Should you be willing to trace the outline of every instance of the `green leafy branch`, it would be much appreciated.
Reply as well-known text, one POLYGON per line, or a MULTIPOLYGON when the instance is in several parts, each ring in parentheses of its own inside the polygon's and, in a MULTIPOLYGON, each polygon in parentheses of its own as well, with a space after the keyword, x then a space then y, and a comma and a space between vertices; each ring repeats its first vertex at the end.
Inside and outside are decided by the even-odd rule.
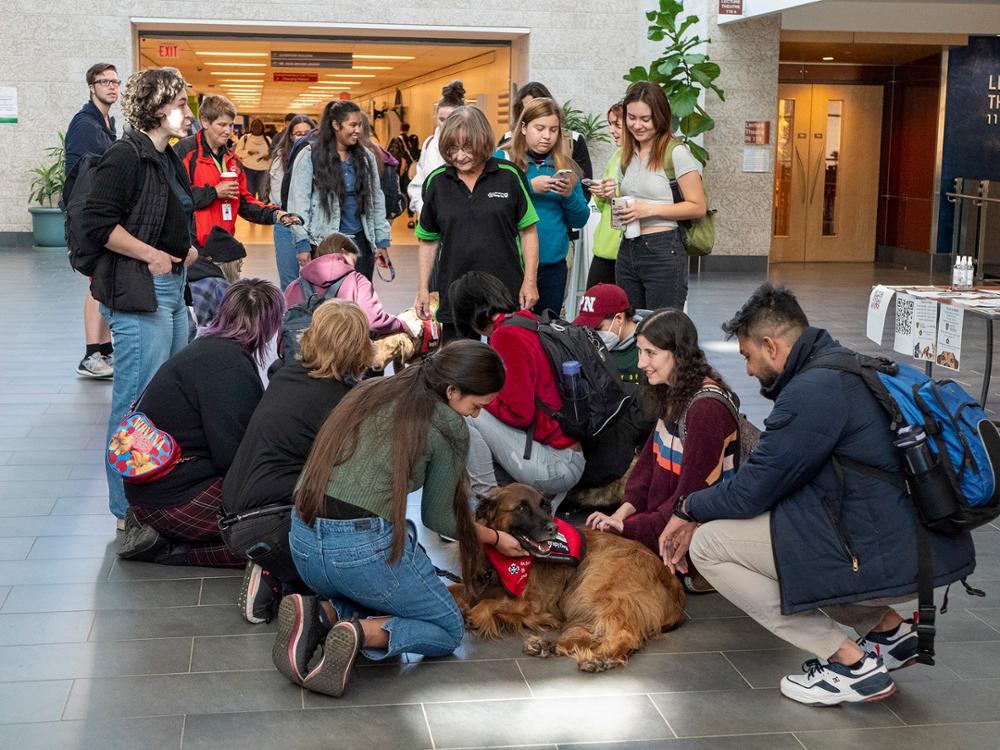
POLYGON ((571 100, 567 100, 562 106, 564 127, 568 130, 577 132, 582 136, 589 146, 599 143, 611 143, 611 138, 608 129, 608 123, 602 116, 586 113, 582 110, 573 106, 571 100))
POLYGON ((51 206, 54 198, 61 195, 65 182, 65 133, 59 133, 59 145, 46 149, 45 153, 51 161, 48 165, 30 170, 34 177, 30 185, 29 203, 34 203, 51 206))

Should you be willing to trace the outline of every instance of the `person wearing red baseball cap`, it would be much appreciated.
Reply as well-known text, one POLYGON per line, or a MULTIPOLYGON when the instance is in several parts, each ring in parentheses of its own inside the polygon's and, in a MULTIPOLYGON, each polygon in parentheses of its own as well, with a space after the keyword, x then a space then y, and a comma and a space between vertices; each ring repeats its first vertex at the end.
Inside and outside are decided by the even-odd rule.
POLYGON ((633 309, 624 290, 615 284, 600 283, 589 288, 582 296, 579 313, 572 323, 594 329, 601 338, 612 357, 624 383, 638 385, 640 381, 635 333, 637 326, 650 311, 637 311, 633 309))

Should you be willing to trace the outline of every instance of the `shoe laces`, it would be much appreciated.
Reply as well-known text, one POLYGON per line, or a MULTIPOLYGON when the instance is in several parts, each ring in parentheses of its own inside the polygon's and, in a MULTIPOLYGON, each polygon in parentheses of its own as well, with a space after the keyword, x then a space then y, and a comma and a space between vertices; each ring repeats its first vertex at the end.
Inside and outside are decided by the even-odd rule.
POLYGON ((826 670, 827 667, 817 659, 811 659, 804 662, 801 667, 802 671, 806 673, 806 678, 810 679, 826 670))

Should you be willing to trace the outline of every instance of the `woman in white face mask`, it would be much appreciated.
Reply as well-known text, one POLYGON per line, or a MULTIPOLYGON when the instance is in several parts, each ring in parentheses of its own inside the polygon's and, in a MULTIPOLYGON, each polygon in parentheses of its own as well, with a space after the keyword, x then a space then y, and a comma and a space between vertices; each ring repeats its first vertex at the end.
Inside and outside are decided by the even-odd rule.
POLYGON ((613 284, 597 284, 586 291, 582 297, 579 314, 573 322, 593 329, 602 340, 611 355, 623 382, 635 384, 639 384, 638 352, 635 339, 635 331, 638 324, 648 311, 642 311, 638 314, 632 307, 624 290, 613 284))

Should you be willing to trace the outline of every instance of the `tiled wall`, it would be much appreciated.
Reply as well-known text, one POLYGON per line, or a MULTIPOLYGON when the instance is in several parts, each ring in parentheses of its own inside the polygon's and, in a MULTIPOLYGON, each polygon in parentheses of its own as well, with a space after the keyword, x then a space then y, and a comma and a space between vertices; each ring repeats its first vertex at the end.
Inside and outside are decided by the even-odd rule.
MULTIPOLYGON (((124 80, 131 71, 132 18, 218 19, 234 16, 257 21, 325 22, 531 28, 527 60, 530 77, 545 82, 560 101, 571 98, 582 109, 601 113, 624 93, 622 72, 650 59, 644 12, 652 0, 512 0, 492 5, 475 0, 406 0, 402 2, 322 3, 291 0, 278 4, 253 0, 232 4, 159 0, 48 0, 7 0, 0 8, 0 66, 18 87, 20 122, 0 125, 0 235, 30 230, 27 201, 30 168, 41 163, 43 153, 86 99, 87 90, 82 80, 86 67, 99 60, 116 64, 124 80)), ((703 14, 712 43, 712 56, 724 67, 721 83, 727 91, 727 103, 710 100, 711 111, 720 125, 705 141, 713 156, 707 175, 715 206, 722 207, 717 254, 767 256, 770 227, 771 176, 740 173, 744 119, 774 119, 777 81, 778 20, 764 19, 719 29, 714 22, 715 0, 688 0, 688 11, 703 14)), ((607 154, 597 153, 594 164, 602 167, 607 154)))

